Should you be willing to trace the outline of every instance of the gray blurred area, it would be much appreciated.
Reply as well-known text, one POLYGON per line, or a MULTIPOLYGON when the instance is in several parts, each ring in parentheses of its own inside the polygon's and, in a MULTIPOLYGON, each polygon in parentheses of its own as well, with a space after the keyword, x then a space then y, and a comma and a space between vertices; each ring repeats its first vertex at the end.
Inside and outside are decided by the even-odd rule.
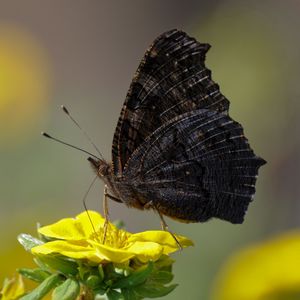
MULTIPOLYGON (((111 157, 111 143, 116 124, 132 77, 146 49, 157 35, 172 28, 182 29, 202 42, 210 43, 212 47, 207 55, 207 66, 212 70, 214 79, 231 102, 230 116, 243 124, 247 136, 256 153, 269 162, 262 168, 258 180, 256 197, 250 206, 244 225, 232 225, 219 220, 213 220, 204 224, 181 224, 168 219, 170 229, 194 240, 196 246, 175 255, 175 280, 180 286, 165 299, 175 299, 208 300, 215 276, 228 256, 242 247, 291 228, 297 228, 300 224, 300 192, 299 177, 300 169, 299 106, 300 93, 299 76, 300 40, 298 32, 300 24, 300 2, 295 0, 281 1, 137 1, 76 1, 2 0, 0 4, 0 41, 2 26, 12 26, 29 35, 39 47, 47 66, 47 100, 42 100, 43 106, 29 128, 13 140, 9 138, 8 125, 0 120, 0 128, 7 133, 8 138, 0 138, 0 189, 1 193, 0 232, 3 248, 0 252, 0 261, 3 266, 0 281, 7 275, 11 275, 16 267, 28 266, 30 257, 23 257, 23 251, 17 244, 16 237, 18 233, 25 232, 34 233, 36 222, 47 224, 62 218, 75 215, 83 210, 82 199, 94 176, 85 155, 40 137, 42 130, 89 151, 93 151, 80 132, 59 109, 63 103, 94 140, 108 161, 111 157), (23 258, 17 263, 9 264, 12 253, 23 258)), ((112 219, 122 219, 129 230, 133 232, 160 228, 159 218, 153 212, 141 212, 116 203, 110 203, 110 212, 112 219)), ((89 208, 101 211, 103 183, 96 183, 87 200, 89 208)), ((17 124, 17 115, 22 113, 15 104, 10 122, 17 124)), ((30 99, 19 98, 23 102, 31 104, 30 99)))

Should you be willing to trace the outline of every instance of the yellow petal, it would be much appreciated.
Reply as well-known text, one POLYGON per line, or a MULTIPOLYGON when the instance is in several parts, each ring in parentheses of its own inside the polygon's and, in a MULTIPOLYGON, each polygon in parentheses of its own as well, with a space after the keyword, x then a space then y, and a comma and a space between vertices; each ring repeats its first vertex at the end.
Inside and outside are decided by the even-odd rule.
POLYGON ((163 253, 164 249, 164 247, 154 242, 137 242, 139 241, 135 242, 127 248, 125 249, 135 254, 135 257, 139 259, 142 262, 146 262, 150 260, 157 261, 163 253))
POLYGON ((116 263, 123 263, 129 260, 135 256, 135 254, 131 251, 125 250, 121 248, 114 248, 109 246, 105 244, 102 244, 92 241, 89 242, 94 245, 93 246, 95 250, 95 255, 100 259, 104 261, 108 261, 116 263))
POLYGON ((72 258, 77 259, 89 259, 93 261, 94 262, 100 262, 101 260, 95 255, 95 251, 93 247, 86 243, 77 243, 74 241, 52 241, 41 245, 37 246, 31 249, 31 252, 36 255, 47 255, 56 253, 59 254, 72 258))
POLYGON ((80 220, 83 226, 90 227, 91 227, 91 223, 93 224, 95 228, 96 228, 103 225, 105 221, 105 219, 97 212, 89 210, 90 211, 85 211, 81 213, 76 216, 76 219, 80 220))
MULTIPOLYGON (((141 242, 153 242, 159 244, 164 247, 163 248, 163 252, 164 254, 168 254, 178 250, 178 245, 175 240, 174 238, 169 232, 165 231, 146 231, 144 232, 137 233, 131 235, 128 240, 129 243, 138 241, 141 242)), ((189 239, 183 236, 177 235, 175 235, 178 241, 182 247, 186 247, 194 245, 193 244, 193 242, 189 239)))
POLYGON ((46 226, 39 228, 39 233, 40 233, 48 237, 67 240, 83 240, 88 238, 93 232, 93 225, 96 230, 104 224, 104 220, 100 214, 96 212, 92 211, 88 211, 88 213, 84 212, 76 216, 76 218, 66 218, 59 221, 51 225, 46 226), (90 221, 89 216, 91 219, 90 221))

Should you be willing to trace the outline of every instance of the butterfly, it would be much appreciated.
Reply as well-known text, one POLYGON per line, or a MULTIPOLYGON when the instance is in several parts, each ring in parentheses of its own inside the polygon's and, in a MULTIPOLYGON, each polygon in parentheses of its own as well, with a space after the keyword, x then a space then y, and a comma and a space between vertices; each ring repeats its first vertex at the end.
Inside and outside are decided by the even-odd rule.
POLYGON ((211 45, 199 42, 182 31, 173 29, 158 36, 146 52, 134 76, 125 100, 113 138, 112 151, 112 162, 108 162, 103 159, 88 158, 96 173, 108 188, 107 196, 116 201, 138 209, 153 209, 163 216, 167 216, 183 222, 204 222, 212 218, 218 218, 234 223, 242 223, 249 204, 252 200, 255 193, 255 186, 259 167, 265 164, 264 160, 254 154, 243 131, 243 127, 228 115, 229 102, 221 93, 218 85, 212 79, 210 70, 205 67, 205 56, 211 45))

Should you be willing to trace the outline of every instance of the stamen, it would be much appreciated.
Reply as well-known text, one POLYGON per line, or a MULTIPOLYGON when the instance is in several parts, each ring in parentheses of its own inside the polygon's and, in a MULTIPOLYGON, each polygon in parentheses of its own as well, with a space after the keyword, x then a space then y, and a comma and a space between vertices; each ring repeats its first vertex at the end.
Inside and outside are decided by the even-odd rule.
POLYGON ((117 229, 112 226, 108 223, 108 226, 105 228, 101 228, 99 229, 95 232, 91 234, 90 239, 91 239, 102 244, 115 248, 122 248, 126 246, 128 240, 128 236, 127 232, 121 229, 117 229), (105 243, 103 243, 103 238, 105 234, 105 243))

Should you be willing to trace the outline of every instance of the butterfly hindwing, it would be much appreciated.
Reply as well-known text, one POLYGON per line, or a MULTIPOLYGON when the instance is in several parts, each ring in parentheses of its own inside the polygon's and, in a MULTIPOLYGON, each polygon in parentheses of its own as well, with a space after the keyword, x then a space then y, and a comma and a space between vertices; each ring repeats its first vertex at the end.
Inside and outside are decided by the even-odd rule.
POLYGON ((211 80, 211 72, 204 65, 205 55, 210 46, 207 44, 198 43, 195 39, 190 37, 184 32, 176 30, 172 30, 163 34, 156 39, 147 51, 134 77, 128 92, 118 123, 113 140, 112 154, 114 174, 121 177, 124 168, 133 151, 139 147, 145 140, 150 135, 158 128, 176 116, 197 109, 207 109, 220 112, 227 113, 229 105, 229 101, 220 93, 218 85, 211 80))
POLYGON ((255 183, 259 167, 264 164, 264 160, 256 156, 250 147, 240 124, 232 120, 228 115, 214 111, 200 109, 180 115, 166 123, 150 135, 146 140, 132 155, 124 171, 124 177, 145 199, 151 199, 160 212, 171 217, 188 221, 205 221, 212 217, 216 217, 227 220, 233 223, 241 223, 249 203, 255 192, 255 183))

